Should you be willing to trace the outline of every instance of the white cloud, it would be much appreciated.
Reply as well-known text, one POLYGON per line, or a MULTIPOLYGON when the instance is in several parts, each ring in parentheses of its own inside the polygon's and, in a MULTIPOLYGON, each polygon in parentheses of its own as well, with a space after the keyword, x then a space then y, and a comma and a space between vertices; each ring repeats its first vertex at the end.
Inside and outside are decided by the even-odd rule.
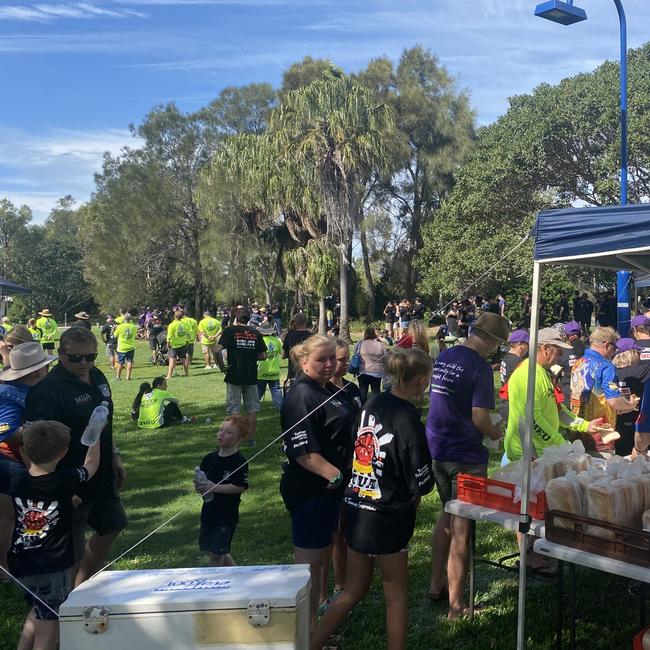
POLYGON ((147 17, 144 13, 130 9, 117 7, 111 8, 105 8, 90 2, 75 2, 56 4, 42 3, 23 6, 11 6, 0 8, 0 20, 6 20, 36 22, 46 22, 61 19, 81 19, 147 17))
POLYGON ((87 131, 78 131, 67 129, 52 129, 41 135, 33 135, 17 129, 0 128, 0 162, 3 172, 0 178, 0 197, 7 197, 15 203, 30 205, 37 221, 42 221, 60 197, 70 194, 81 202, 88 200, 94 188, 94 174, 101 171, 104 152, 117 156, 124 146, 136 147, 142 144, 140 140, 132 137, 129 131, 118 129, 87 131))

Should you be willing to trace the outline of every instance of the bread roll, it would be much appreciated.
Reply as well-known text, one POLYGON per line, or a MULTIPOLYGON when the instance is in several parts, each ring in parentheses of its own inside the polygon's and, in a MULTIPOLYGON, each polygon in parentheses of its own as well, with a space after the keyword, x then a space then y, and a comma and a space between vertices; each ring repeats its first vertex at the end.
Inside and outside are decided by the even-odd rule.
MULTIPOLYGON (((546 498, 549 509, 562 511, 578 515, 582 515, 584 511, 584 489, 580 483, 576 480, 563 476, 551 480, 547 483, 546 492, 546 498)), ((556 517, 555 522, 558 527, 572 528, 572 523, 566 520, 556 517)))

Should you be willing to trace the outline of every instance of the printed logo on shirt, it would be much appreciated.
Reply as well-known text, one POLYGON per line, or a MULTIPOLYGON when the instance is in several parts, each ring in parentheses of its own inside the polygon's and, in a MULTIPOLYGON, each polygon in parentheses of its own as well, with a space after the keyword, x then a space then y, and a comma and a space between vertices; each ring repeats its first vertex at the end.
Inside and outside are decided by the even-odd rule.
POLYGON ((92 396, 87 393, 85 393, 78 396, 74 399, 76 405, 79 406, 84 404, 87 403, 92 400, 92 396))
POLYGON ((48 504, 40 500, 23 499, 16 496, 15 501, 18 513, 18 532, 15 547, 23 547, 23 549, 33 549, 41 547, 44 540, 59 520, 58 501, 53 501, 48 504))
POLYGON ((308 444, 308 439, 307 432, 304 430, 300 431, 296 431, 291 434, 291 442, 292 448, 296 449, 308 444))
POLYGON ((390 432, 378 437, 383 427, 380 423, 376 423, 374 416, 368 416, 368 423, 364 425, 367 411, 363 410, 354 448, 352 477, 348 486, 360 496, 374 500, 379 500, 382 495, 377 476, 381 477, 383 472, 384 460, 386 456, 386 452, 381 451, 381 447, 392 441, 394 437, 390 432))
POLYGON ((110 388, 108 384, 101 384, 100 383, 99 388, 103 396, 104 397, 109 398, 111 397, 111 393, 110 388))
POLYGON ((640 352, 640 360, 643 361, 650 361, 650 350, 647 350, 647 349, 640 352))

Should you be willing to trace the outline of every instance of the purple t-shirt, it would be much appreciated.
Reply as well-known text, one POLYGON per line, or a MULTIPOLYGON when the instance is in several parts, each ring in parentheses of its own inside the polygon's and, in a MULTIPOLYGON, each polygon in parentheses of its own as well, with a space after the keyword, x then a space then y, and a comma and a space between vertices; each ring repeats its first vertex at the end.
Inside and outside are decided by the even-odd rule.
POLYGON ((487 464, 489 456, 488 452, 482 443, 483 437, 472 421, 472 407, 493 409, 495 405, 493 375, 490 365, 475 351, 465 346, 456 346, 443 351, 437 358, 434 365, 430 389, 430 406, 426 424, 426 435, 432 458, 439 461, 451 461, 468 464, 487 464))

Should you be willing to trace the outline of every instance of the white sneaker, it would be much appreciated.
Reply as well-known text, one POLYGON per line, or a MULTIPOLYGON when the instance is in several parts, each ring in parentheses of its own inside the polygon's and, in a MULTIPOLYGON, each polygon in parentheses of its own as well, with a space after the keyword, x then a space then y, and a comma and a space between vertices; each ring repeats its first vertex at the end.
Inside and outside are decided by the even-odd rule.
POLYGON ((217 367, 217 364, 212 364, 211 367, 211 369, 217 369, 218 365, 217 367))
POLYGON ((207 370, 210 369, 214 368, 216 366, 213 366, 207 365, 203 368, 207 370))
POLYGON ((183 416, 181 423, 186 423, 190 422, 190 418, 186 416, 183 416))

